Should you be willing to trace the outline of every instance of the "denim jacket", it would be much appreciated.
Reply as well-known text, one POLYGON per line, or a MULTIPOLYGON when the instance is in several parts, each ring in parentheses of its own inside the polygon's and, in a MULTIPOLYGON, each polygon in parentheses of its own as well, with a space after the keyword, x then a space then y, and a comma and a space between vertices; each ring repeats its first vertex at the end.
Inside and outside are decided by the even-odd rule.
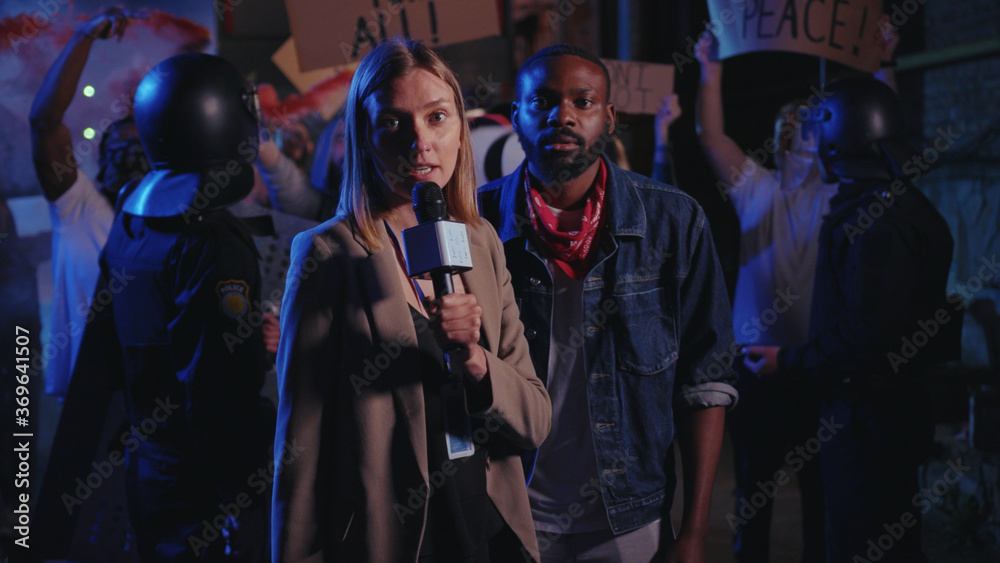
MULTIPOLYGON (((620 168, 605 159, 608 170, 604 229, 598 236, 596 256, 583 284, 584 323, 569 344, 582 346, 588 382, 587 393, 601 490, 612 529, 618 534, 669 516, 675 485, 673 448, 675 409, 730 405, 737 399, 731 367, 733 343, 731 312, 722 274, 704 212, 692 198, 674 188, 620 168)), ((494 225, 503 243, 535 370, 546 384, 553 308, 553 282, 527 216, 522 185, 524 164, 514 173, 480 188, 481 214, 494 225)))

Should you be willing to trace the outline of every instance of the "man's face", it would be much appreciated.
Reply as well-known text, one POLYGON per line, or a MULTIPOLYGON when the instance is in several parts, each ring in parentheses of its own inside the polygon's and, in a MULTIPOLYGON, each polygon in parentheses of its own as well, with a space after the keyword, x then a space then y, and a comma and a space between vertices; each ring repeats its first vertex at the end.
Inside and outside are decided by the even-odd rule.
POLYGON ((539 60, 522 75, 518 98, 512 109, 512 118, 532 174, 547 184, 569 181, 581 175, 598 160, 610 138, 615 122, 615 109, 608 101, 608 86, 603 70, 596 64, 574 55, 562 55, 539 60))

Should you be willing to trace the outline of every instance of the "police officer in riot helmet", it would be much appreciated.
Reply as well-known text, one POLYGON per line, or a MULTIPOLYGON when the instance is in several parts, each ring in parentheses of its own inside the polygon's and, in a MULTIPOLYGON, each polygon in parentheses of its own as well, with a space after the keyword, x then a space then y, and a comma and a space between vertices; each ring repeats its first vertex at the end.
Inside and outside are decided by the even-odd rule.
POLYGON ((929 452, 933 437, 930 400, 919 379, 929 365, 955 356, 960 338, 960 322, 942 327, 916 355, 906 352, 904 343, 947 306, 945 291, 954 242, 945 221, 931 203, 902 173, 908 152, 900 140, 903 122, 899 101, 889 87, 871 77, 850 77, 829 84, 822 105, 802 116, 816 136, 824 181, 840 183, 821 232, 809 342, 796 348, 748 347, 747 365, 765 378, 777 368, 803 370, 819 378, 824 390, 819 438, 826 438, 819 453, 828 521, 828 561, 853 561, 856 557, 913 563, 927 560, 921 552, 920 510, 913 502, 918 490, 917 468, 929 452), (891 533, 892 549, 872 548, 886 544, 879 538, 891 533))
POLYGON ((258 145, 256 96, 252 87, 245 83, 234 67, 221 58, 202 54, 190 54, 173 57, 159 64, 144 77, 136 90, 134 114, 139 136, 153 170, 128 199, 123 208, 126 212, 145 217, 163 217, 180 215, 189 220, 205 211, 229 206, 247 195, 253 184, 253 170, 249 163, 256 157, 258 145))
POLYGON ((809 125, 802 131, 812 131, 816 136, 823 180, 831 184, 838 181, 851 182, 859 180, 889 180, 901 177, 900 163, 907 150, 900 139, 903 128, 903 119, 899 100, 894 91, 882 82, 867 76, 860 76, 841 79, 831 84, 827 91, 829 95, 816 111, 800 108, 800 119, 809 125))
POLYGON ((113 295, 110 307, 124 362, 124 396, 133 434, 127 438, 127 486, 130 515, 143 561, 231 560, 254 561, 265 557, 267 493, 248 486, 248 478, 267 466, 269 441, 273 434, 273 407, 259 396, 267 363, 260 327, 258 254, 246 228, 225 208, 246 196, 253 186, 252 164, 258 144, 255 92, 229 62, 207 54, 184 54, 162 61, 142 79, 135 96, 135 120, 139 138, 154 169, 141 180, 127 185, 101 260, 101 277, 98 288, 113 295))

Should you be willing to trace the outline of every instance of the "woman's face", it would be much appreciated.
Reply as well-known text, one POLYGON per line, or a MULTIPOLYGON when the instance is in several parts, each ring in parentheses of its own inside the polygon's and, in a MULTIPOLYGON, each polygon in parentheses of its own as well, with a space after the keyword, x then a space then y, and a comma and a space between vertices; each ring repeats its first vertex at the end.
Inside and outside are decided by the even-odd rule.
POLYGON ((461 141, 461 121, 452 90, 443 80, 424 69, 417 69, 392 81, 372 94, 365 102, 370 121, 368 125, 368 143, 378 173, 383 182, 395 194, 410 202, 412 186, 420 182, 431 181, 443 187, 451 178, 455 169, 461 141))

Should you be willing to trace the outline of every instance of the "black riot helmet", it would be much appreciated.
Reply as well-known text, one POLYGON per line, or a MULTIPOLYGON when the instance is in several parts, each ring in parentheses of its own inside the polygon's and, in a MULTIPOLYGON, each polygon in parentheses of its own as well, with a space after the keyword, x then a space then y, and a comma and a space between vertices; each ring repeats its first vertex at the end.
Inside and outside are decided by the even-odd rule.
POLYGON ((145 217, 162 217, 194 213, 228 206, 244 198, 254 185, 253 162, 257 155, 259 109, 255 89, 247 83, 233 65, 219 57, 198 52, 174 56, 158 64, 144 76, 136 91, 134 113, 138 135, 153 169, 126 200, 122 208, 126 212, 145 217))
POLYGON ((898 164, 906 150, 900 140, 903 118, 898 97, 890 87, 870 76, 853 76, 831 82, 824 90, 820 106, 816 109, 800 108, 800 119, 815 136, 824 182, 877 178, 886 179, 900 176, 898 164))

